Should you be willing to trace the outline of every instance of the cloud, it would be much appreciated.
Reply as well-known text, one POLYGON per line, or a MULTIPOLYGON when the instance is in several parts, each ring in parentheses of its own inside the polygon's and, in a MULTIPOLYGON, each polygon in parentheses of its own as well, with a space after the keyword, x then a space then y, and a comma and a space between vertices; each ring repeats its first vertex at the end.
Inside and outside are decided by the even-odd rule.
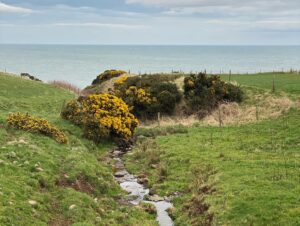
POLYGON ((124 24, 106 23, 97 23, 93 22, 79 23, 68 23, 62 22, 64 23, 55 23, 51 25, 54 26, 71 27, 96 27, 111 28, 128 29, 142 29, 147 27, 143 25, 128 24, 124 24))
POLYGON ((0 1, 0 12, 3 13, 15 13, 28 14, 33 12, 33 10, 26 8, 19 7, 11 5, 6 4, 0 1))
POLYGON ((156 7, 161 8, 163 14, 171 16, 178 16, 198 14, 214 14, 218 16, 218 14, 232 16, 238 15, 249 16, 249 17, 258 15, 279 14, 283 14, 290 15, 291 12, 293 16, 297 16, 299 20, 300 10, 300 4, 299 0, 253 0, 249 1, 241 0, 125 0, 125 3, 130 4, 137 4, 144 5, 150 7, 156 7))

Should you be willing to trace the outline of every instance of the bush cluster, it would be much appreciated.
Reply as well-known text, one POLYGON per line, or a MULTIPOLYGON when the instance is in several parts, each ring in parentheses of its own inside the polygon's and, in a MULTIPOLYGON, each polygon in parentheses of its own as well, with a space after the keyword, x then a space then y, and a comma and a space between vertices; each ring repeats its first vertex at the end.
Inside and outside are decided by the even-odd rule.
POLYGON ((93 79, 92 85, 95 85, 100 84, 105 81, 112 79, 110 78, 119 77, 121 75, 126 73, 125 71, 121 70, 107 70, 102 73, 103 74, 98 75, 96 79, 94 81, 93 79))
POLYGON ((28 114, 24 114, 17 112, 19 113, 13 113, 9 115, 7 120, 9 126, 18 129, 20 129, 34 133, 38 133, 54 138, 57 142, 61 143, 65 143, 69 142, 67 137, 64 133, 54 126, 50 124, 47 120, 31 116, 28 114))
POLYGON ((92 94, 85 97, 81 97, 76 100, 69 101, 63 109, 62 114, 62 118, 69 120, 75 124, 84 127, 84 135, 89 139, 91 139, 97 142, 104 138, 118 138, 122 139, 127 140, 133 135, 134 131, 138 124, 138 122, 134 115, 130 113, 128 105, 121 99, 113 95, 105 93, 106 94, 92 94))
POLYGON ((232 84, 226 83, 220 79, 220 77, 215 75, 213 76, 208 76, 204 73, 197 74, 192 74, 184 78, 184 94, 187 101, 190 107, 194 111, 209 111, 216 107, 220 102, 231 102, 235 101, 237 102, 241 102, 243 98, 243 93, 240 87, 236 86, 232 84))
POLYGON ((140 118, 148 118, 155 117, 159 111, 160 112, 169 115, 173 113, 176 105, 181 99, 182 95, 175 84, 169 81, 169 77, 157 74, 155 75, 146 75, 129 77, 125 78, 121 78, 116 81, 114 85, 114 90, 115 94, 121 98, 130 106, 131 106, 135 115, 140 118))

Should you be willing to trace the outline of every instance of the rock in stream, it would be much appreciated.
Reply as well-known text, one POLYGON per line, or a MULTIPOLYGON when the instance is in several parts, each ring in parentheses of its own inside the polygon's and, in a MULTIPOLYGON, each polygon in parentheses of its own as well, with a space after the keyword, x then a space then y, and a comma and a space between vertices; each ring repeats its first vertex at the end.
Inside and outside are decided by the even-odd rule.
POLYGON ((118 150, 113 150, 110 154, 111 158, 115 159, 116 163, 114 164, 114 168, 116 171, 114 174, 116 181, 118 181, 122 189, 128 192, 128 196, 131 204, 138 205, 141 201, 152 204, 156 207, 157 215, 157 220, 160 226, 173 226, 173 222, 166 210, 169 208, 173 207, 172 203, 165 199, 156 195, 149 196, 149 189, 145 187, 146 179, 141 180, 137 178, 131 174, 125 169, 123 160, 121 158, 125 153, 118 150), (144 199, 147 195, 147 200, 144 199))

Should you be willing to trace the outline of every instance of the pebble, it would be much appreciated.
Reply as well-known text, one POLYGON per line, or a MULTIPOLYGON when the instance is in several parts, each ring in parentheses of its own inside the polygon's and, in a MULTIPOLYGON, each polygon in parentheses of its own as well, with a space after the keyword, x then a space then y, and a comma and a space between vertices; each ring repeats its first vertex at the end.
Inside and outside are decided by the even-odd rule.
POLYGON ((151 201, 155 202, 164 201, 164 198, 157 195, 152 195, 154 196, 150 196, 149 195, 148 200, 151 201))
POLYGON ((37 201, 33 200, 29 200, 28 203, 33 206, 37 205, 38 204, 37 201))
POLYGON ((115 177, 124 177, 127 173, 127 171, 123 170, 124 171, 119 171, 114 174, 115 177))
POLYGON ((39 172, 45 171, 42 169, 44 168, 39 167, 38 167, 35 169, 39 172))
POLYGON ((76 206, 77 205, 73 204, 69 206, 69 210, 71 210, 75 208, 76 206))

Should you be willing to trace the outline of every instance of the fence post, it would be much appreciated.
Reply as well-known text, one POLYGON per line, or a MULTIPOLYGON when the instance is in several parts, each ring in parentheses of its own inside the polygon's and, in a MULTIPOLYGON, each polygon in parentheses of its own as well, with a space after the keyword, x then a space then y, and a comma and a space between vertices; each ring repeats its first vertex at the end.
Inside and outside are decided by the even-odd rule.
POLYGON ((219 123, 220 128, 221 127, 223 123, 222 121, 221 110, 219 105, 218 109, 219 123))
POLYGON ((158 126, 160 126, 160 122, 161 118, 160 112, 157 113, 158 126))
POLYGON ((272 91, 274 94, 275 90, 275 76, 273 76, 272 87, 272 91))

